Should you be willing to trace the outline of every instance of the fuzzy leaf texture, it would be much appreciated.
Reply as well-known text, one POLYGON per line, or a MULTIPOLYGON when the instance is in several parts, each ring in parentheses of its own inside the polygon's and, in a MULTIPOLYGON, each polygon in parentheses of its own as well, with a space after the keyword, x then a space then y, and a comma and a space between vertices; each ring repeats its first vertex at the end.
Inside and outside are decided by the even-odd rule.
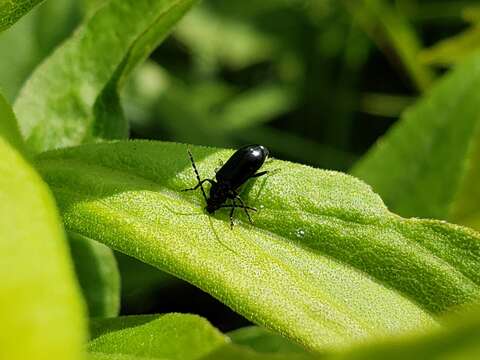
POLYGON ((427 333, 415 332, 402 336, 385 339, 357 347, 352 348, 339 354, 324 357, 324 359, 333 360, 381 360, 385 359, 398 360, 409 359, 413 360, 436 359, 463 360, 476 359, 480 357, 480 310, 477 305, 455 316, 449 316, 442 320, 445 326, 427 333))
POLYGON ((17 21, 29 11, 38 4, 44 0, 2 0, 0 3, 0 32, 8 28, 12 25, 17 21))
POLYGON ((123 317, 112 319, 92 320, 91 329, 91 340, 88 346, 89 352, 97 352, 107 354, 116 354, 176 360, 190 360, 199 359, 218 347, 227 344, 228 338, 222 334, 205 320, 196 315, 168 314, 161 316, 148 315, 123 317), (148 340, 148 346, 145 345, 148 340))
MULTIPOLYGON (((267 176, 253 181, 244 189, 243 196, 247 203, 260 209, 254 216, 255 226, 249 225, 241 211, 237 215, 239 222, 231 231, 227 211, 220 211, 211 217, 203 211, 204 201, 199 193, 183 193, 179 190, 193 186, 196 182, 187 154, 187 147, 181 144, 139 141, 122 141, 54 151, 40 155, 37 160, 38 168, 54 192, 68 229, 98 241, 188 281, 216 297, 250 320, 276 331, 310 348, 318 350, 341 347, 377 334, 392 334, 414 328, 437 326, 435 315, 478 298, 480 278, 480 239, 477 233, 469 229, 434 220, 404 219, 388 211, 381 199, 364 183, 348 175, 281 161, 272 161, 265 168, 278 170, 267 176)), ((202 176, 212 176, 219 162, 228 158, 232 151, 194 146, 193 151, 202 176)))
POLYGON ((47 187, 38 175, 13 147, 12 135, 16 126, 13 114, 5 101, 0 94, 0 205, 0 279, 0 358, 12 360, 35 359, 80 359, 85 338, 84 310, 69 257, 64 234, 53 199, 47 187))
POLYGON ((232 343, 228 337, 222 334, 204 319, 195 315, 173 313, 164 315, 130 316, 111 319, 93 319, 91 325, 92 339, 88 346, 90 359, 121 360, 133 359, 140 360, 151 359, 174 360, 239 360, 243 359, 254 360, 312 360, 316 358, 302 350, 297 352, 281 351, 256 351, 248 346, 242 346, 232 343))
MULTIPOLYGON (((477 359, 480 354, 480 313, 477 306, 461 314, 442 319, 446 326, 429 332, 415 331, 405 335, 376 340, 336 353, 318 355, 284 346, 277 347, 279 343, 273 334, 268 334, 263 329, 251 328, 241 329, 240 346, 237 334, 231 334, 233 342, 223 336, 206 321, 198 316, 179 314, 171 314, 160 316, 132 316, 113 319, 93 320, 91 325, 93 338, 89 345, 90 359, 119 360, 173 359, 191 360, 195 359, 230 360, 304 360, 322 359, 335 360, 347 359, 351 360, 372 359, 410 359, 414 360, 433 359, 477 359), (277 345, 272 348, 272 339, 277 345)), ((286 340, 279 340, 285 344, 286 340)))
POLYGON ((392 210, 404 216, 414 216, 435 218, 448 220, 480 229, 480 189, 478 185, 480 178, 480 91, 480 51, 452 71, 437 84, 428 95, 406 111, 399 122, 375 145, 361 162, 353 169, 352 174, 364 180, 378 192, 392 210))
POLYGON ((49 149, 74 145, 105 138, 125 138, 128 133, 128 125, 123 115, 118 96, 118 90, 135 65, 143 61, 168 33, 172 27, 193 4, 196 0, 110 0, 102 6, 78 28, 72 37, 62 45, 40 65, 22 88, 14 107, 20 123, 20 127, 29 147, 34 152, 39 152, 49 149))

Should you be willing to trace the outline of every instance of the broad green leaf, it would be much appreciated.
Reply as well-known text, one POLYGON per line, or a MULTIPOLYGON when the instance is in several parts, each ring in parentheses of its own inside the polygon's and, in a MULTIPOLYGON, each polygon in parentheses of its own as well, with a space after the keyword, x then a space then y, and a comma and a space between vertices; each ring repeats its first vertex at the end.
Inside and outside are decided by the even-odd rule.
POLYGON ((480 192, 477 185, 480 178, 480 115, 478 109, 480 102, 480 53, 477 54, 449 74, 433 88, 428 95, 406 111, 400 120, 370 151, 355 167, 352 173, 369 183, 383 198, 390 209, 404 216, 415 216, 445 219, 480 228, 480 223, 476 223, 475 219, 480 219, 480 192))
POLYGON ((214 328, 204 319, 195 315, 179 314, 166 314, 168 315, 131 316, 112 319, 92 320, 92 328, 93 338, 89 345, 89 358, 99 360, 144 360, 153 359, 172 360, 207 359, 218 360, 313 360, 314 356, 303 351, 298 353, 286 352, 271 352, 267 351, 257 352, 251 348, 232 344, 227 336, 223 335, 214 328))
POLYGON ((347 360, 365 360, 388 359, 397 360, 409 359, 413 360, 436 359, 463 360, 478 359, 480 356, 480 312, 478 306, 474 308, 462 313, 458 316, 450 316, 445 322, 445 327, 431 332, 425 333, 418 332, 399 337, 388 338, 366 345, 355 347, 341 354, 323 357, 326 359, 333 360, 349 359, 347 360))
POLYGON ((232 331, 227 334, 234 343, 240 345, 247 346, 256 351, 262 353, 303 353, 306 351, 298 345, 277 334, 257 326, 249 326, 232 331))
POLYGON ((36 173, 12 146, 16 137, 16 130, 11 126, 14 122, 11 110, 1 97, 0 116, 0 250, 1 257, 0 266, 0 358, 11 360, 38 359, 80 359, 85 338, 84 319, 84 309, 73 273, 73 267, 69 258, 65 238, 52 197, 47 187, 36 173))
POLYGON ((88 308, 90 317, 110 317, 117 316, 120 309, 120 277, 116 261, 112 250, 104 245, 93 240, 84 237, 80 235, 71 233, 69 237, 71 250, 77 276, 85 298, 88 308))
POLYGON ((0 3, 0 32, 6 29, 15 23, 19 19, 23 16, 35 6, 44 0, 2 0, 0 3))
POLYGON ((228 338, 213 327, 204 319, 196 315, 174 314, 168 314, 158 316, 150 315, 119 317, 121 318, 92 320, 91 327, 91 340, 88 346, 89 352, 98 352, 106 354, 112 354, 129 355, 174 360, 189 360, 200 359, 207 354, 228 342, 228 338))
POLYGON ((15 104, 15 111, 19 119, 22 132, 32 150, 38 152, 53 148, 73 145, 104 138, 117 138, 126 137, 128 130, 127 121, 123 119, 117 91, 136 64, 142 61, 158 44, 167 34, 178 20, 193 4, 196 0, 162 0, 158 1, 146 0, 111 0, 103 6, 80 27, 73 36, 54 52, 34 73, 24 86, 15 104))
POLYGON ((425 63, 430 65, 445 66, 450 66, 462 61, 479 49, 480 49, 480 25, 476 25, 455 36, 439 42, 432 47, 424 50, 420 54, 420 60, 425 63))
MULTIPOLYGON (((276 169, 271 175, 254 181, 244 191, 245 202, 260 209, 254 216, 255 226, 249 225, 242 213, 238 214, 238 224, 231 230, 227 211, 220 211, 211 217, 203 211, 204 201, 199 193, 181 193, 180 190, 196 184, 184 145, 158 142, 132 141, 90 145, 45 153, 38 158, 37 166, 55 193, 68 229, 104 243, 111 247, 184 279, 208 292, 251 320, 313 349, 336 348, 378 334, 390 334, 420 327, 436 326, 434 315, 470 301, 478 296, 480 239, 478 234, 469 229, 434 220, 404 219, 389 212, 380 198, 364 183, 348 175, 280 161, 272 161, 264 167, 269 170, 276 169)), ((192 149, 202 176, 211 176, 221 160, 225 161, 232 152, 210 148, 196 147, 192 149)))

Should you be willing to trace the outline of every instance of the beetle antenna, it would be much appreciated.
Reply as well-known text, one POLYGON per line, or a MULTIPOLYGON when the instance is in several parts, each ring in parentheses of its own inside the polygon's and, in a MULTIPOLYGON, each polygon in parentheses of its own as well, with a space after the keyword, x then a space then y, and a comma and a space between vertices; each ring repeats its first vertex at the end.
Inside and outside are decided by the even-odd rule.
POLYGON ((199 184, 204 198, 207 203, 207 197, 205 191, 203 187, 203 184, 198 171, 192 154, 190 150, 191 149, 187 149, 191 163, 195 173, 197 179, 199 184))

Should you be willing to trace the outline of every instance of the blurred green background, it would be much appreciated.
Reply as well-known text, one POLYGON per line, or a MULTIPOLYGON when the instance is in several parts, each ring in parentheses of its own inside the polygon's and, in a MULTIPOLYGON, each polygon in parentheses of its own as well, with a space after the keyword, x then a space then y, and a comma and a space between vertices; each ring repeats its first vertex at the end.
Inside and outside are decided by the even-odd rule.
MULTIPOLYGON (((237 1, 205 0, 182 20, 173 33, 132 76, 121 95, 126 116, 131 122, 131 137, 166 140, 205 145, 235 148, 248 143, 262 143, 270 149, 273 156, 323 168, 345 171, 397 120, 401 112, 432 85, 450 67, 480 46, 480 6, 477 1, 445 0, 289 0, 237 1)), ((24 81, 38 64, 54 50, 56 45, 72 33, 79 22, 102 4, 102 0, 47 0, 10 29, 0 34, 0 87, 12 103, 24 81)), ((122 276, 122 314, 181 311, 202 314, 221 330, 232 330, 248 322, 201 291, 125 256, 118 254, 122 276)))

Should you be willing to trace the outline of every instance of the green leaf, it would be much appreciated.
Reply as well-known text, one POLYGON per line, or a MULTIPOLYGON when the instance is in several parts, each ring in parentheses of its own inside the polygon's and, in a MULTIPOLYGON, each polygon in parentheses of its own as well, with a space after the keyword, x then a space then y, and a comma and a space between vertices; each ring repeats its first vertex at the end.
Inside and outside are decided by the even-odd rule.
POLYGON ((277 334, 263 328, 256 326, 251 326, 247 327, 244 327, 228 333, 228 335, 235 344, 247 346, 256 351, 262 353, 305 353, 304 349, 298 345, 277 334))
MULTIPOLYGON (((477 185, 480 178, 480 116, 478 112, 480 77, 480 52, 450 73, 432 89, 428 96, 407 110, 400 120, 370 151, 355 167, 352 173, 366 181, 382 196, 389 208, 404 216, 416 216, 446 219, 459 223, 474 226, 476 218, 480 219, 480 192, 477 185)), ((476 229, 480 229, 479 222, 476 229)))
MULTIPOLYGON (((237 214, 241 221, 231 230, 227 211, 218 211, 213 217, 203 212, 204 201, 199 193, 181 193, 180 190, 195 185, 195 180, 184 145, 171 143, 132 141, 92 145, 56 151, 40 155, 37 165, 55 193, 68 229, 104 243, 111 247, 184 279, 208 292, 251 320, 314 349, 336 348, 378 334, 390 334, 414 328, 436 326, 434 315, 470 301, 479 294, 480 271, 480 239, 478 234, 468 229, 433 220, 404 219, 389 212, 379 197, 364 183, 347 175, 280 161, 269 162, 265 169, 279 169, 269 176, 255 180, 244 191, 245 202, 260 209, 254 216, 255 226, 249 225, 243 213, 237 214)), ((219 162, 229 157, 231 151, 195 147, 193 151, 202 176, 212 176, 219 162)))
POLYGON ((120 277, 116 261, 112 250, 104 245, 93 240, 89 239, 77 234, 70 233, 69 237, 71 250, 77 276, 87 303, 90 317, 112 317, 117 316, 120 309, 120 277))
POLYGON ((475 307, 454 317, 452 316, 445 320, 445 327, 426 333, 417 332, 404 336, 378 340, 376 342, 358 347, 354 347, 350 350, 338 355, 327 356, 326 359, 333 360, 347 359, 350 360, 365 360, 388 359, 397 360, 410 359, 414 360, 433 359, 457 359, 459 360, 476 359, 480 357, 480 312, 478 306, 475 307))
POLYGON ((98 352, 88 353, 88 359, 91 360, 167 360, 169 359, 162 358, 162 359, 150 357, 143 357, 132 355, 114 354, 102 353, 98 352))
POLYGON ((84 326, 84 309, 73 273, 65 238, 52 197, 47 187, 36 173, 11 145, 17 137, 11 110, 2 98, 0 98, 0 250, 1 257, 0 270, 0 358, 12 360, 37 359, 81 359, 83 343, 86 336, 84 326))
POLYGON ((10 145, 18 151, 23 151, 25 146, 21 137, 18 127, 16 119, 10 106, 0 92, 0 115, 1 119, 0 124, 0 135, 3 141, 7 141, 10 145))
POLYGON ((232 345, 228 345, 222 347, 202 358, 202 360, 304 360, 323 359, 323 357, 311 355, 306 352, 302 354, 296 353, 266 353, 256 352, 249 348, 232 345))
POLYGON ((462 61, 479 49, 480 49, 480 25, 476 25, 455 36, 439 42, 432 47, 424 50, 420 54, 420 60, 425 64, 441 66, 450 66, 462 61))
POLYGON ((149 54, 167 34, 178 20, 193 4, 196 0, 163 0, 159 1, 143 0, 111 0, 93 15, 76 31, 74 35, 53 53, 34 73, 24 86, 15 104, 15 111, 19 119, 22 132, 32 150, 38 152, 49 149, 73 145, 104 138, 122 138, 128 134, 128 123, 123 118, 117 91, 133 68, 149 54))
POLYGON ((92 320, 91 327, 91 333, 92 339, 87 347, 90 352, 98 352, 106 354, 117 354, 138 356, 142 358, 147 357, 174 360, 189 360, 200 359, 205 355, 228 342, 228 338, 213 327, 204 319, 195 315, 173 314, 157 316, 148 315, 123 317, 111 319, 104 319, 92 320))
POLYGON ((195 315, 179 314, 166 314, 168 315, 132 316, 111 319, 93 320, 91 325, 93 339, 88 346, 90 359, 103 360, 146 360, 151 359, 174 360, 206 359, 219 360, 257 360, 312 360, 314 356, 303 351, 301 353, 281 352, 257 352, 250 348, 230 343, 229 338, 223 335, 214 328, 204 319, 195 315))
POLYGON ((44 0, 9 0, 7 1, 2 1, 0 4, 0 32, 6 29, 12 25, 17 21, 35 6, 44 0))

